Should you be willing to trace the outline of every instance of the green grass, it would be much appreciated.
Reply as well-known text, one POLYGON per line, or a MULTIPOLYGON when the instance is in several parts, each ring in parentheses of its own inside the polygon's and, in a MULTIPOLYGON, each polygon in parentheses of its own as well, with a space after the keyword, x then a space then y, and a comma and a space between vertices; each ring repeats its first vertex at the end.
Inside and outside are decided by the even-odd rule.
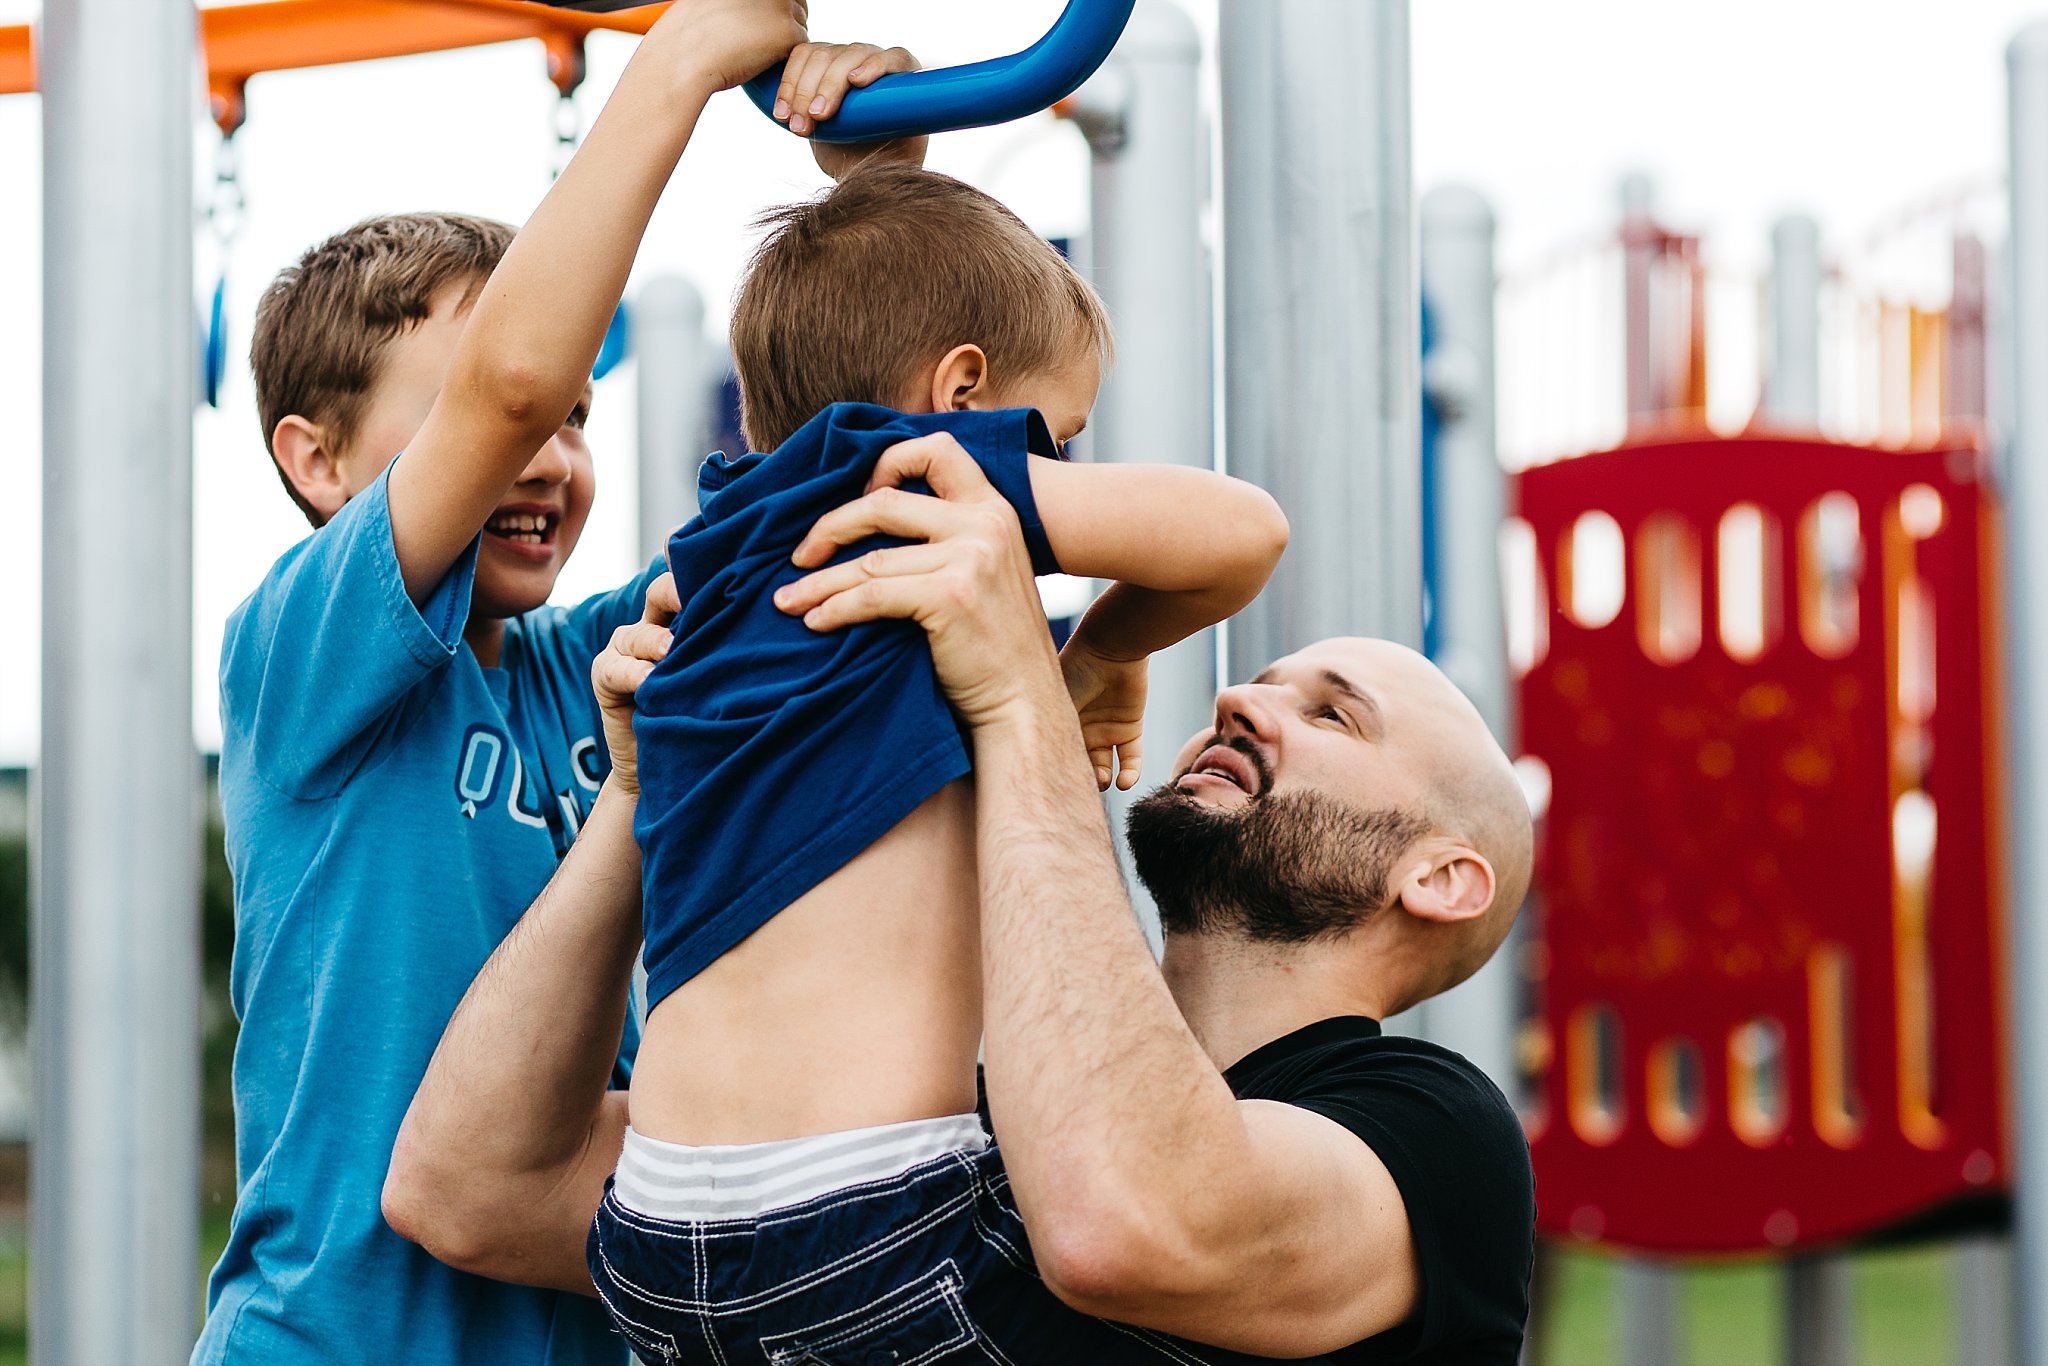
MULTIPOLYGON (((1929 1245, 1856 1254, 1852 1279, 1857 1340, 1849 1357, 1861 1366, 1936 1366, 1953 1358, 1949 1300, 1953 1263, 1946 1247, 1929 1245)), ((1680 1312, 1685 1366, 1773 1366, 1783 1360, 1782 1273, 1774 1262, 1742 1262, 1691 1267, 1683 1272, 1680 1312)), ((1548 1271, 1553 1278, 1544 1319, 1535 1325, 1542 1366, 1622 1366, 1614 1259, 1599 1254, 1561 1249, 1552 1254, 1548 1271)))
MULTIPOLYGON (((25 1226, 11 1220, 13 1227, 0 1229, 0 1366, 27 1366, 28 1263, 25 1226)), ((202 1220, 200 1258, 202 1279, 195 1298, 195 1325, 203 1303, 204 1279, 226 1244, 228 1229, 226 1214, 209 1212, 202 1220)))
MULTIPOLYGON (((1862 1366, 1935 1366, 1952 1359, 1948 1297, 1952 1266, 1947 1251, 1938 1245, 1858 1254, 1854 1274, 1858 1340, 1852 1358, 1862 1366)), ((1773 1366, 1782 1359, 1780 1275, 1769 1262, 1694 1267, 1685 1272, 1681 1299, 1687 1366, 1773 1366)), ((1549 1263, 1554 1279, 1545 1320, 1536 1326, 1543 1366, 1620 1366, 1617 1306, 1614 1302, 1614 1260, 1599 1254, 1559 1249, 1549 1263)), ((27 1257, 18 1229, 13 1236, 0 1235, 0 1366, 26 1366, 27 1257)), ((209 1270, 226 1240, 226 1217, 209 1211, 202 1232, 202 1267, 209 1270)))

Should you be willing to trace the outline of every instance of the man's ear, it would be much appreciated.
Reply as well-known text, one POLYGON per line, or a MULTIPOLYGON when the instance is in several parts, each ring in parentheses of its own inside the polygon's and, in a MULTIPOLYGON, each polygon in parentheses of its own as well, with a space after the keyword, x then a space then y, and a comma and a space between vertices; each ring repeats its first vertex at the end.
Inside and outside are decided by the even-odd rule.
POLYGON ((348 499, 337 455, 330 447, 325 429, 301 416, 291 415, 280 420, 272 436, 271 448, 279 468, 296 491, 320 516, 323 522, 332 518, 348 499))
POLYGON ((1407 865, 1407 874, 1399 889, 1399 900, 1407 913, 1419 919, 1449 924, 1474 920, 1484 915, 1493 904, 1496 891, 1495 874, 1488 860, 1473 849, 1458 845, 1450 845, 1425 853, 1407 865))
POLYGON ((985 354, 977 345, 969 343, 955 347, 940 360, 932 373, 929 397, 932 412, 953 412, 987 405, 991 396, 989 369, 985 354))

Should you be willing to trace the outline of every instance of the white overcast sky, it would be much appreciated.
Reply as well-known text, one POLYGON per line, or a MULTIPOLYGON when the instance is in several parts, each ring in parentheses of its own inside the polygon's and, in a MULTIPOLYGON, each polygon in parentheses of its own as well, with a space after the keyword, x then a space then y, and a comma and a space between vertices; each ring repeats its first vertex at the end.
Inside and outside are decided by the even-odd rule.
MULTIPOLYGON (((2047 0, 1412 0, 1414 157, 1417 189, 1460 180, 1487 192, 1500 214, 1502 266, 1510 270, 1610 221, 1618 177, 1635 168, 1654 174, 1667 220, 1707 234, 1712 258, 1748 270, 1761 261, 1769 222, 1791 208, 1814 212, 1832 243, 1855 241, 1902 206, 1998 175, 2004 162, 2004 43, 2022 23, 2048 16, 2047 0)), ((369 213, 419 208, 461 209, 520 222, 547 188, 554 114, 537 44, 258 77, 239 149, 250 210, 230 271, 232 365, 221 411, 201 410, 196 431, 195 735, 209 749, 218 743, 213 677, 223 619, 305 527, 277 484, 257 432, 245 362, 250 308, 266 280, 311 242, 369 213)), ((0 546, 0 766, 28 762, 35 752, 39 614, 40 197, 41 125, 35 96, 0 97, 0 468, 12 529, 0 546)), ((757 209, 813 191, 821 182, 802 148, 731 94, 707 117, 652 226, 635 279, 678 272, 700 285, 719 324, 757 209)), ((931 65, 1017 50, 1048 26, 1063 0, 812 0, 818 36, 906 43, 931 65)), ((1085 228, 1085 158, 1074 131, 1046 119, 938 140, 931 162, 1002 197, 1049 236, 1085 228)), ((590 431, 601 483, 597 509, 559 593, 570 599, 632 572, 632 366, 603 385, 590 431)), ((599 35, 581 102, 588 119, 614 81, 630 41, 599 35)), ((32 20, 37 0, 0 0, 0 24, 32 20)), ((1217 0, 1183 0, 1212 39, 1217 0)), ((209 289, 217 266, 202 229, 198 288, 209 289)), ((198 127, 198 173, 210 167, 211 131, 198 127)))

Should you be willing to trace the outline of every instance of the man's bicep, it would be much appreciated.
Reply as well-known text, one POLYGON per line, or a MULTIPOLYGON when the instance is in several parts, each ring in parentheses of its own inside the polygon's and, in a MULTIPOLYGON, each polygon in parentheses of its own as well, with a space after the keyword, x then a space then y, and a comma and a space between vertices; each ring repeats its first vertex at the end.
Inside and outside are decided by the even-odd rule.
POLYGON ((1408 1213, 1400 1188, 1385 1163, 1358 1135, 1328 1117, 1292 1104, 1248 1099, 1239 1103, 1255 1157, 1246 1205, 1263 1213, 1243 1265, 1246 1290, 1233 1312, 1243 1339, 1227 1345, 1256 1354, 1273 1355, 1331 1351, 1392 1329, 1411 1317, 1420 1301, 1420 1274, 1408 1213))

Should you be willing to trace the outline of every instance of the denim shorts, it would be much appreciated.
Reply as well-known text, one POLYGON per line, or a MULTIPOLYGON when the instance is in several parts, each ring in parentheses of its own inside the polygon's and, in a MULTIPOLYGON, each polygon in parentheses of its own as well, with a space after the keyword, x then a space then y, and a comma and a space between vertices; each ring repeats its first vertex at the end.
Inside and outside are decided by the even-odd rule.
POLYGON ((1007 1363, 1011 1366, 1116 1366, 1117 1362, 1238 1363, 1256 1359, 1081 1315, 1056 1300, 1036 1274, 997 1149, 990 1146, 933 1155, 903 1170, 740 1218, 674 1219, 646 1214, 621 1201, 616 1183, 609 1183, 586 1247, 591 1274, 611 1317, 640 1360, 653 1366, 924 1366, 928 1363, 1007 1363))

